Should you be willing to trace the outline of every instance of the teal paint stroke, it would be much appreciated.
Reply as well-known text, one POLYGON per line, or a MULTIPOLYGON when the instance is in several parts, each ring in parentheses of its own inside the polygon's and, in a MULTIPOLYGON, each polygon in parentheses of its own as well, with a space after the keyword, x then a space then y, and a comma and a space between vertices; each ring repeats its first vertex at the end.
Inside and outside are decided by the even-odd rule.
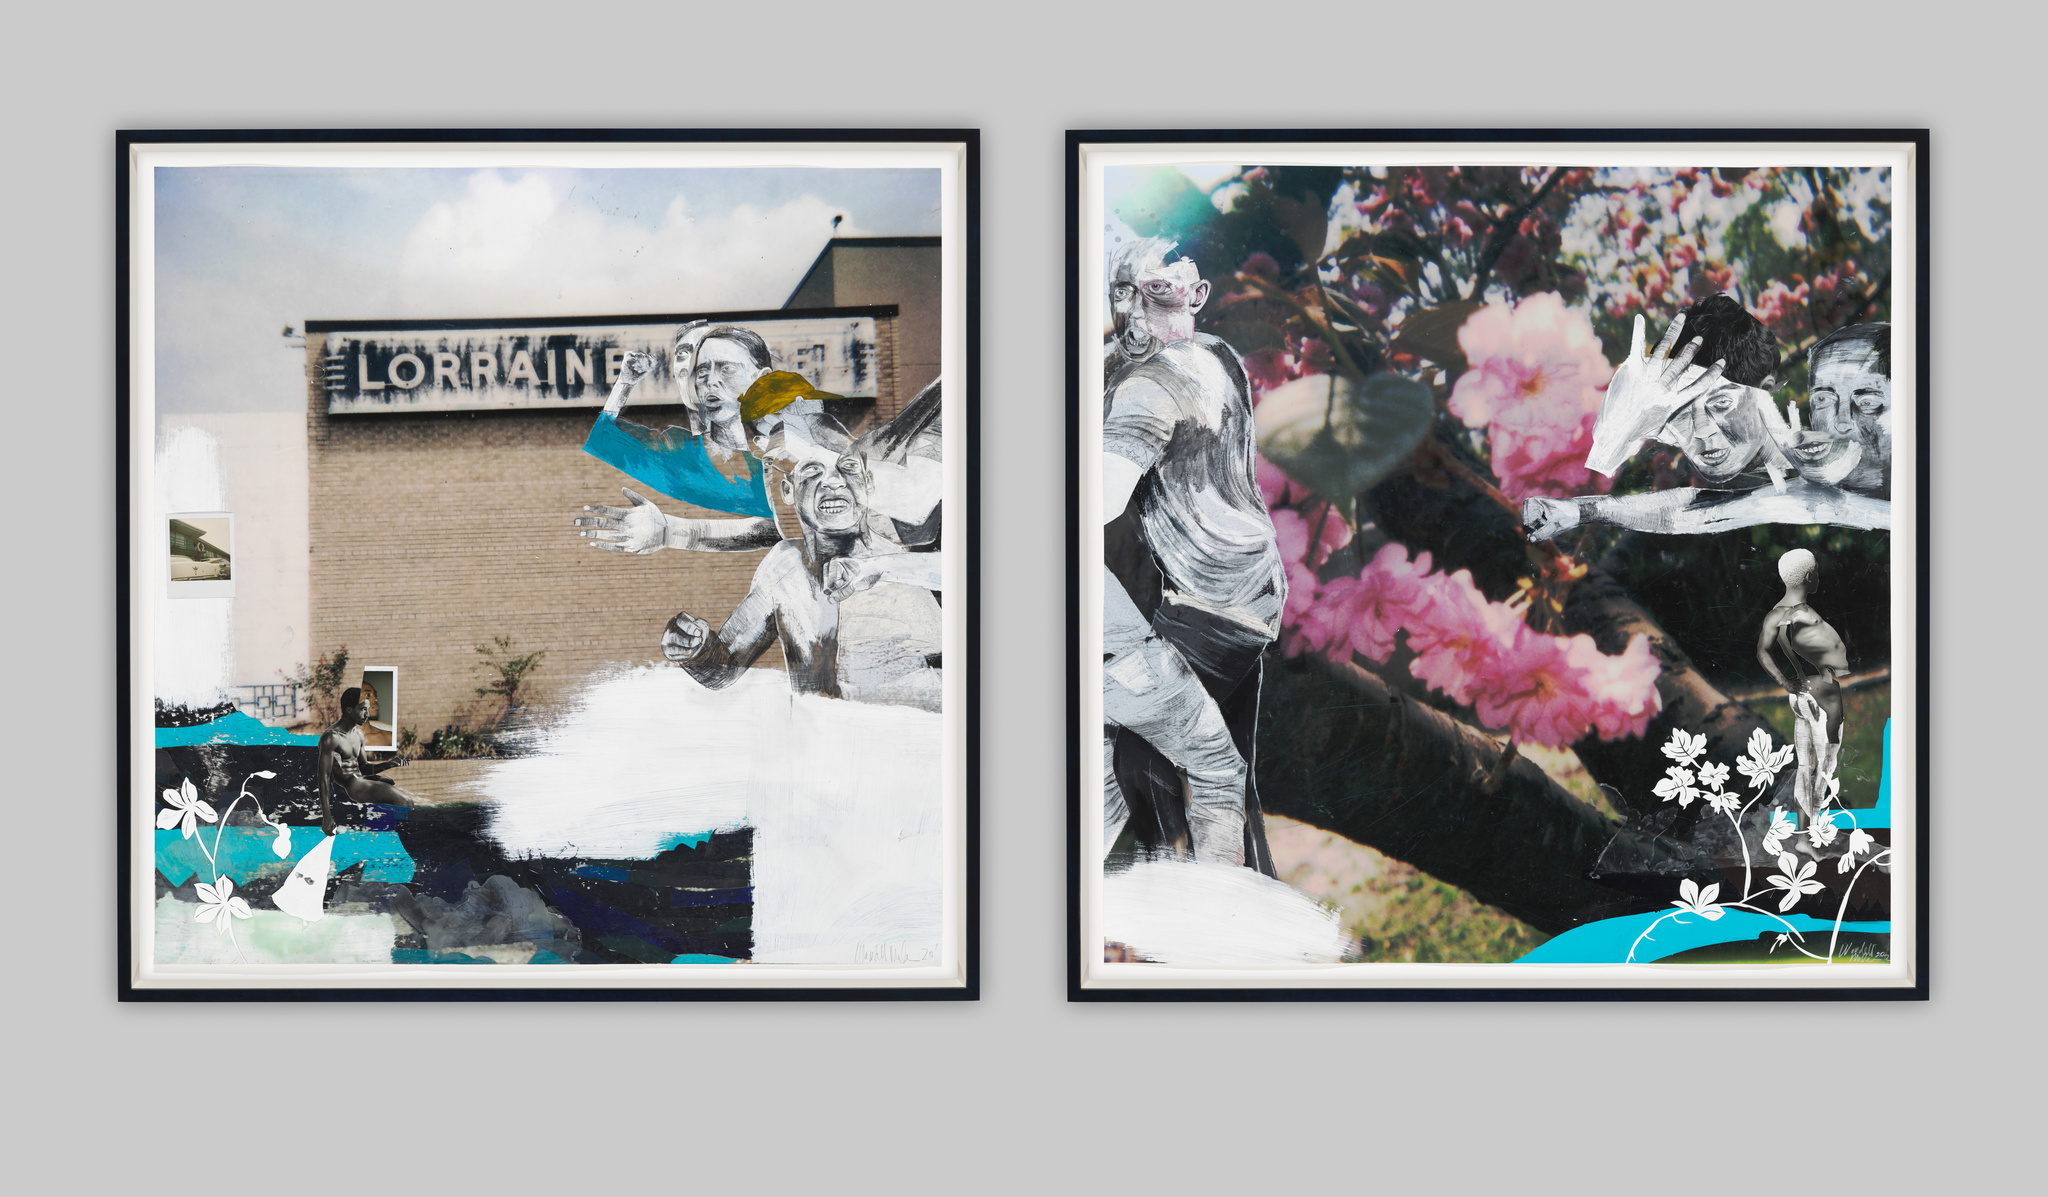
MULTIPOLYGON (((203 827, 189 840, 177 829, 155 831, 155 867, 173 887, 182 885, 194 877, 211 882, 216 866, 208 860, 198 841, 203 836, 206 849, 217 851, 219 872, 233 878, 239 886, 261 877, 286 874, 322 837, 317 827, 291 827, 291 854, 282 860, 274 854, 275 831, 274 827, 227 827, 217 850, 213 847, 217 828, 203 827)), ((337 833, 332 853, 332 868, 336 875, 361 862, 364 881, 406 883, 414 878, 415 864, 395 831, 365 832, 345 829, 337 833)))
POLYGON ((675 956, 669 963, 682 964, 732 964, 738 962, 732 958, 717 955, 707 954, 690 953, 675 956))
MULTIPOLYGON (((1796 914, 1779 919, 1743 910, 1727 910, 1718 921, 1683 912, 1657 926, 1652 938, 1636 943, 1644 931, 1670 911, 1615 917, 1576 927, 1553 938, 1518 959, 1515 963, 1552 964, 1616 964, 1628 962, 1630 948, 1635 947, 1634 963, 1646 963, 1701 947, 1754 939, 1763 934, 1795 930, 1805 934, 1806 949, 1823 954, 1835 926, 1832 921, 1796 914)), ((1889 921, 1842 923, 1841 931, 1861 933, 1890 933, 1889 921)), ((1802 962, 1808 959, 1787 948, 1789 962, 1802 962)))
POLYGON ((210 744, 318 746, 318 735, 300 735, 266 725, 256 718, 238 711, 202 724, 184 727, 155 727, 155 746, 159 748, 193 746, 210 744))
POLYGON ((751 517, 775 518, 767 497, 762 464, 753 454, 745 454, 750 476, 744 481, 727 478, 712 464, 702 437, 684 435, 683 439, 628 423, 623 427, 614 414, 601 411, 586 440, 584 451, 666 496, 716 511, 751 517))
POLYGON ((666 836, 660 841, 660 851, 665 852, 680 847, 689 847, 694 848, 702 845, 710 839, 712 832, 704 831, 692 833, 677 833, 666 836))

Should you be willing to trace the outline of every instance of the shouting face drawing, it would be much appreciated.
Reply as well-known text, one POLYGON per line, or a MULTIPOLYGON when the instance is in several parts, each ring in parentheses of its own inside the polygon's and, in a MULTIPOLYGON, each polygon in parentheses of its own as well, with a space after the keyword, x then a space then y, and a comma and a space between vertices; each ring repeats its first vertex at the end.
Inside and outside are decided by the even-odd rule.
POLYGON ((1211 289, 1191 260, 1166 261, 1175 244, 1160 238, 1145 238, 1120 249, 1111 266, 1110 301, 1114 330, 1119 350, 1132 360, 1143 361, 1166 345, 1193 335, 1195 317, 1208 298, 1211 289))

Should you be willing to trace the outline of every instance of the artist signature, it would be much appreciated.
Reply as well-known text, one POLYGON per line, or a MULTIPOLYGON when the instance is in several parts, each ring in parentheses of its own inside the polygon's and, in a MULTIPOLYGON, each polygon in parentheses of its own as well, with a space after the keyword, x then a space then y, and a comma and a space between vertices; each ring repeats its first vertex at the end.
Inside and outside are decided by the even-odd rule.
POLYGON ((891 943, 887 944, 855 944, 856 961, 863 963, 911 964, 933 962, 937 950, 930 946, 917 946, 891 943))
POLYGON ((1863 960, 1879 962, 1889 962, 1889 951, 1887 946, 1872 944, 1852 943, 1840 946, 1833 954, 1836 960, 1863 960))

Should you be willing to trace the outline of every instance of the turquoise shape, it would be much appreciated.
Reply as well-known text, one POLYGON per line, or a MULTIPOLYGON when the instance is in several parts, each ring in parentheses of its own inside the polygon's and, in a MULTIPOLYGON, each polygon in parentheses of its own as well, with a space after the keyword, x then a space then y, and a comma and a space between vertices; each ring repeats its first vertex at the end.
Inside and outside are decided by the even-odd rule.
MULTIPOLYGON (((274 854, 275 828, 227 827, 216 850, 214 846, 215 827, 203 827, 189 840, 177 829, 155 831, 155 867, 172 886, 179 886, 196 877, 210 882, 216 869, 242 885, 261 876, 286 873, 323 838, 317 827, 292 827, 290 856, 281 859, 274 854), (198 841, 204 836, 206 849, 217 851, 218 864, 209 862, 198 841)), ((396 832, 367 832, 345 829, 337 833, 331 862, 336 875, 361 862, 365 881, 404 883, 412 881, 416 866, 396 832)))
MULTIPOLYGON (((1518 959, 1516 963, 1559 964, 1617 964, 1627 962, 1632 945, 1635 949, 1634 963, 1646 963, 1701 947, 1753 939, 1762 934, 1785 931, 1787 926, 1805 934, 1808 951, 1821 951, 1834 929, 1834 922, 1798 914, 1777 918, 1742 910, 1727 910, 1719 920, 1710 920, 1698 915, 1681 913, 1659 925, 1650 938, 1637 945, 1637 938, 1668 911, 1616 917, 1583 925, 1560 934, 1518 959)), ((1889 921, 1842 923, 1843 932, 1890 933, 1889 921)), ((1801 961, 1807 959, 1792 951, 1790 960, 1801 961)))
POLYGON ((614 415, 605 411, 599 415, 586 440, 584 451, 662 494, 704 508, 742 516, 775 518, 766 493, 762 463, 751 453, 745 455, 750 471, 746 481, 729 479, 712 464, 702 437, 689 436, 679 443, 665 434, 646 430, 639 436, 622 426, 614 415))
POLYGON ((300 735, 266 725, 256 718, 237 711, 199 725, 184 727, 155 727, 155 747, 162 748, 216 744, 318 746, 319 735, 300 735))
POLYGON ((737 963, 734 959, 718 955, 708 954, 689 953, 675 956, 670 963, 683 964, 728 964, 737 963))

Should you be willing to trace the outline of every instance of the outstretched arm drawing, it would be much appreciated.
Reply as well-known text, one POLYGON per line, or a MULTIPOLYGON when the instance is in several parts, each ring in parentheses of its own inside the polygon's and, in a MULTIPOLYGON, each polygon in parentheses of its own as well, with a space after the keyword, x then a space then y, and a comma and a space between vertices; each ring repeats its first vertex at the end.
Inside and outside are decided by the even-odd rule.
POLYGON ((767 518, 689 519, 665 515, 654 502, 627 488, 621 488, 631 506, 587 505, 583 510, 591 514, 573 519, 574 526, 585 530, 579 534, 593 543, 592 547, 610 551, 647 555, 666 549, 738 552, 768 548, 784 539, 776 521, 767 518))
POLYGON ((835 602, 884 582, 912 586, 936 592, 943 592, 943 577, 939 557, 933 553, 914 553, 897 551, 861 557, 841 557, 826 563, 823 584, 826 597, 835 602))
POLYGON ((666 659, 684 668, 696 681, 710 689, 721 689, 732 683, 754 663, 777 637, 775 603, 758 587, 745 597, 714 635, 707 622, 682 611, 668 622, 661 643, 666 659))
POLYGON ((1721 491, 1690 487, 1626 495, 1591 496, 1557 499, 1540 497, 1524 500, 1521 519, 1532 543, 1546 540, 1581 524, 1609 524, 1652 533, 1711 533, 1765 524, 1827 524, 1860 529, 1890 529, 1890 502, 1795 478, 1781 490, 1768 487, 1746 492, 1721 491))

